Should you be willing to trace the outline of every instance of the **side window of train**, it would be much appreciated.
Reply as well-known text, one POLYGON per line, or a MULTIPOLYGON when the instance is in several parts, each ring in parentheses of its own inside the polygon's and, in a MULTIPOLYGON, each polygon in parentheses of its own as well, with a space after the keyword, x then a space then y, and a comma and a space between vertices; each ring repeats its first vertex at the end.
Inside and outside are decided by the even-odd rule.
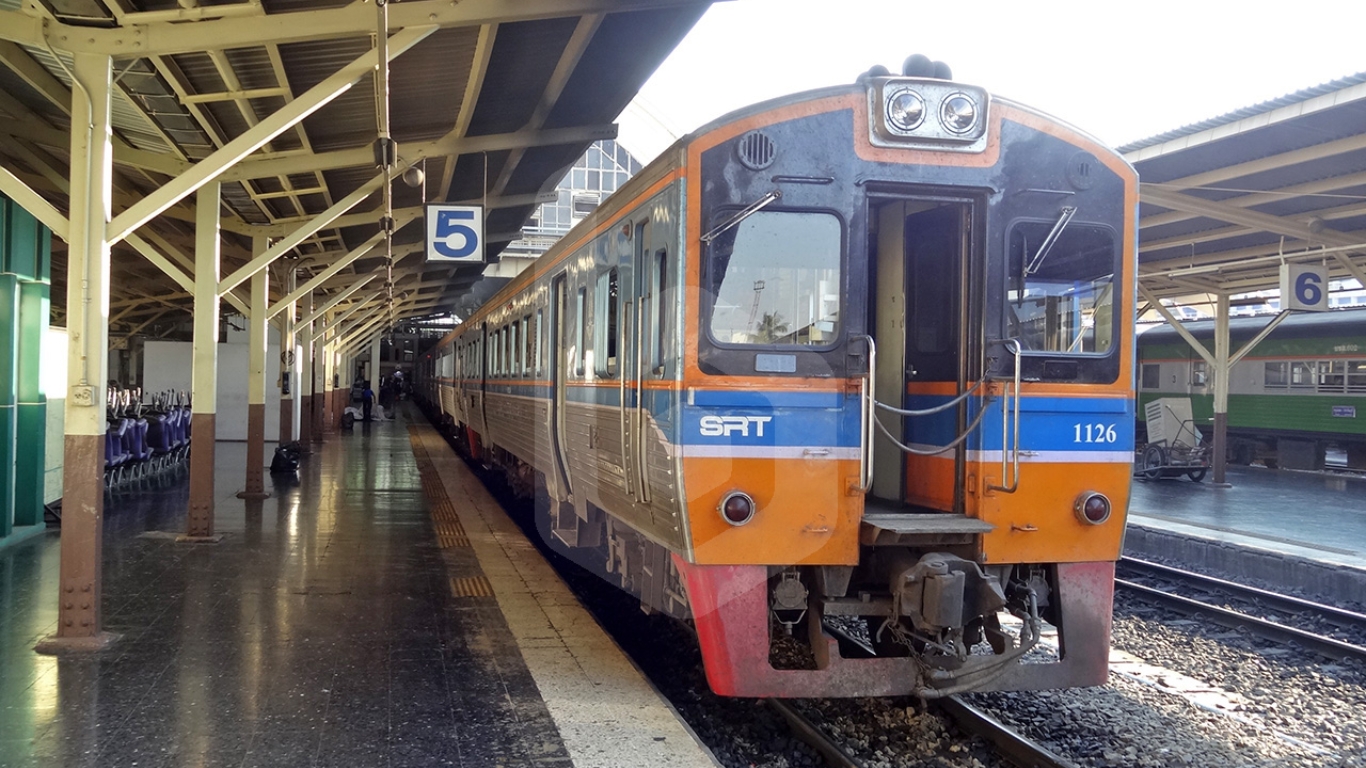
POLYGON ((585 342, 586 337, 585 328, 587 322, 586 311, 586 288, 579 288, 575 295, 575 319, 572 356, 575 376, 583 376, 585 372, 585 359, 586 355, 585 342))
POLYGON ((619 304, 618 271, 615 267, 598 276, 595 297, 596 301, 594 311, 600 322, 594 323, 593 346, 596 353, 594 369, 599 376, 614 378, 617 374, 617 341, 619 304))
POLYGON ((667 273, 667 251, 661 248, 654 254, 651 292, 654 304, 651 323, 651 367, 656 374, 664 372, 665 347, 665 330, 669 316, 665 294, 667 273))
POLYGON ((522 343, 522 349, 519 355, 521 359, 521 373, 523 377, 529 377, 534 373, 535 367, 534 359, 532 354, 533 348, 532 325, 531 316, 526 314, 520 322, 522 343))
POLYGON ((535 362, 535 374, 539 377, 544 375, 545 367, 542 355, 543 343, 542 345, 543 323, 543 310, 538 308, 535 318, 534 351, 533 359, 535 362))
POLYGON ((1107 354, 1114 348, 1118 329, 1114 321, 1114 277, 1119 264, 1114 232, 1106 227, 1079 224, 1063 225, 1053 221, 1021 221, 1013 225, 1008 236, 1007 336, 1018 339, 1025 350, 1058 354, 1107 354))

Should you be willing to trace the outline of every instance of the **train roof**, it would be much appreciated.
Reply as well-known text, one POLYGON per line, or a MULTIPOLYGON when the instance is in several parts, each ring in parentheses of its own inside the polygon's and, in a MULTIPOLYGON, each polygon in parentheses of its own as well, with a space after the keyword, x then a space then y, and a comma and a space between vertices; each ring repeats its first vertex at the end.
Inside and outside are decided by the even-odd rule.
MULTIPOLYGON (((1351 308, 1317 312, 1294 312, 1270 334, 1269 339, 1304 339, 1366 335, 1366 308, 1351 308)), ((1230 318, 1230 341, 1244 341, 1250 339, 1267 326, 1273 315, 1230 318)), ((1185 343, 1177 331, 1167 323, 1144 331, 1138 338, 1139 345, 1185 343)), ((1184 321, 1183 326, 1199 340, 1213 339, 1214 320, 1184 321)))

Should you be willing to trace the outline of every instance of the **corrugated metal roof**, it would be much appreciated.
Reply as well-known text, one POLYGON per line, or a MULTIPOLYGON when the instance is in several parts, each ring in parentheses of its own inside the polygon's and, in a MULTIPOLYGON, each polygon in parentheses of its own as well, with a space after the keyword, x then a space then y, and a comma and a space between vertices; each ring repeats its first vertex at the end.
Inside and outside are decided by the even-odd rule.
POLYGON ((1119 147, 1118 151, 1125 154, 1195 134, 1306 101, 1354 85, 1366 83, 1366 72, 1361 72, 1265 101, 1218 116, 1194 123, 1119 147))

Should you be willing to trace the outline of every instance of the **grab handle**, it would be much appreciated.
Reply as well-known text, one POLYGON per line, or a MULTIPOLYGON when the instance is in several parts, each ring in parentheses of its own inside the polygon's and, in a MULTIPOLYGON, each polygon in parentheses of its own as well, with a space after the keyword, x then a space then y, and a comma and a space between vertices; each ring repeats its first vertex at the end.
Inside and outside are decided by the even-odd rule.
POLYGON ((1021 357, 1022 347, 1017 339, 1007 339, 1002 343, 1013 353, 1014 361, 1013 386, 1010 392, 1003 393, 1002 402, 1002 448, 1001 475, 1002 485, 987 483, 987 490, 1015 493, 1018 488, 1020 469, 1020 415, 1021 357), (1011 479, 1008 484, 1004 484, 1008 475, 1011 479), (1013 415, 1013 428, 1011 424, 1013 415))

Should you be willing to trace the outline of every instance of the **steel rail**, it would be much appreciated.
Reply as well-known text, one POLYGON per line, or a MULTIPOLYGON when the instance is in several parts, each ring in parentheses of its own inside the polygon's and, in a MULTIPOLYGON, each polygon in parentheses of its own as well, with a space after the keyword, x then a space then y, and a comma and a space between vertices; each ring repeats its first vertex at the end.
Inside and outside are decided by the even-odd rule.
POLYGON ((1054 753, 1038 743, 1031 741, 982 710, 967 703, 959 694, 939 700, 936 704, 965 731, 989 741, 1001 757, 1018 768, 1076 768, 1076 764, 1054 753))
POLYGON ((1256 602, 1274 610, 1291 613, 1311 612, 1344 629, 1359 630, 1366 629, 1366 615, 1333 606, 1244 585, 1210 576, 1139 559, 1125 557, 1120 560, 1120 567, 1141 572, 1145 575, 1174 579, 1192 583, 1205 588, 1224 591, 1246 600, 1256 602))
POLYGON ((766 699, 767 703, 785 719, 795 736, 816 750, 831 768, 864 768, 863 764, 850 755, 838 744, 795 708, 780 699, 766 699))
POLYGON ((1366 648, 1288 626, 1282 624, 1141 585, 1117 578, 1115 582, 1116 587, 1131 591, 1152 602, 1158 603, 1188 615, 1204 614, 1216 623, 1229 628, 1238 629, 1246 628, 1264 638, 1287 643, 1298 643, 1307 649, 1333 659, 1351 659, 1366 661, 1366 648))

